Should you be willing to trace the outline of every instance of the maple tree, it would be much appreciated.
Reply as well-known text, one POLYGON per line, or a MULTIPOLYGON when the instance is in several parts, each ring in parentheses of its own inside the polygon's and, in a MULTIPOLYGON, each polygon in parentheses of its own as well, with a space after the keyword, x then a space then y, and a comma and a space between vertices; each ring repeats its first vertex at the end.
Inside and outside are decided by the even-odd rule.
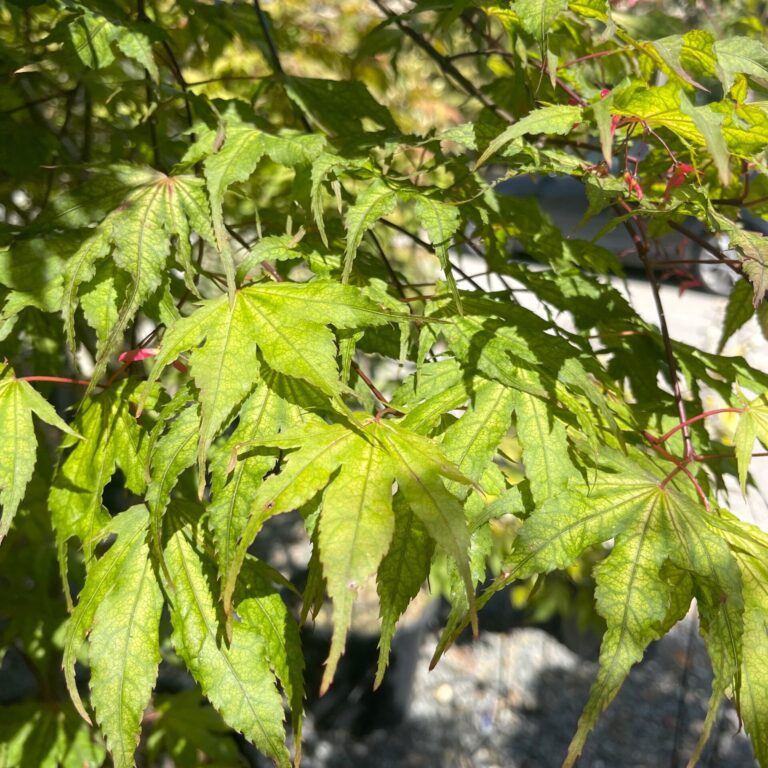
POLYGON ((6 705, 0 717, 0 761, 7 765, 133 765, 141 734, 145 762, 164 752, 181 765, 236 760, 235 743, 218 736, 227 724, 280 766, 300 761, 304 690, 300 626, 327 598, 332 604, 333 636, 321 688, 332 686, 360 588, 374 582, 380 603, 380 684, 399 619, 436 569, 452 607, 434 662, 495 593, 518 580, 543 576, 597 550, 595 606, 606 625, 596 681, 563 764, 574 765, 592 728, 646 649, 696 605, 715 679, 695 763, 725 696, 736 704, 760 763, 768 767, 768 535, 728 512, 727 475, 746 489, 756 441, 768 448, 768 375, 738 358, 703 352, 669 337, 657 280, 656 238, 672 230, 739 275, 727 305, 720 347, 755 314, 765 326, 766 236, 740 226, 739 209, 768 214, 768 57, 758 3, 745 1, 708 18, 631 13, 606 0, 425 1, 397 14, 384 0, 340 0, 336 14, 313 15, 300 3, 227 3, 15 2, 0 7, 3 199, 0 309, 0 655, 16 654, 34 674, 37 698, 6 705), (528 174, 571 176, 584 184, 591 215, 613 210, 608 226, 625 228, 646 271, 659 311, 658 325, 642 320, 609 278, 623 274, 615 253, 557 230, 534 202, 496 193, 499 180, 528 174), (300 617, 285 598, 298 587, 250 551, 272 517, 298 510, 313 548, 300 617), (200 689, 171 695, 155 691, 160 662, 184 664, 200 689), (470 253, 507 288, 490 292, 456 263, 457 252, 470 253), (500 527, 513 533, 490 586, 485 579, 500 527), (722 411, 738 419, 730 443, 706 427, 722 411), (509 256, 513 238, 536 265, 509 256), (522 288, 539 301, 535 312, 518 299, 522 288), (286 738, 285 708, 290 709, 293 757, 286 738))

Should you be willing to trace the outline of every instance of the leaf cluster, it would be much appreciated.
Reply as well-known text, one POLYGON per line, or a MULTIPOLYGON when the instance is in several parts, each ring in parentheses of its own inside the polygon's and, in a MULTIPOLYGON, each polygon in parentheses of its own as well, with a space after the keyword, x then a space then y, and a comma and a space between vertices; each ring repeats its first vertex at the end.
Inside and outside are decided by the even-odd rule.
POLYGON ((758 219, 768 214, 768 56, 756 3, 746 3, 711 30, 706 16, 633 17, 606 0, 416 2, 407 13, 348 1, 331 28, 300 4, 209 3, 12 2, 0 9, 3 77, 0 284, 0 507, 0 653, 22 653, 43 708, 20 699, 0 717, 0 755, 13 765, 133 765, 138 747, 146 760, 238 760, 225 729, 235 729, 280 767, 299 763, 305 692, 301 627, 329 602, 333 633, 320 691, 331 687, 362 594, 376 592, 380 638, 376 686, 383 681, 397 624, 427 583, 439 584, 452 606, 434 661, 500 589, 582 563, 595 580, 594 606, 605 625, 597 677, 563 765, 574 765, 594 724, 645 651, 695 605, 715 676, 696 762, 726 696, 738 707, 760 763, 768 766, 766 534, 727 511, 729 474, 746 490, 756 440, 768 448, 768 375, 739 358, 703 352, 670 338, 662 312, 656 325, 640 317, 617 286, 624 271, 614 252, 558 229, 532 199, 511 199, 498 189, 510 177, 567 177, 584 188, 589 216, 604 215, 603 232, 624 227, 658 300, 661 254, 680 233, 739 275, 727 306, 720 348, 754 315, 765 326, 766 234, 743 226, 746 211, 758 219), (310 550, 305 577, 258 553, 265 542, 276 551, 274 517, 295 515, 310 550), (185 668, 195 690, 170 695, 157 671, 185 668), (706 427, 722 411, 737 419, 729 439, 706 427))

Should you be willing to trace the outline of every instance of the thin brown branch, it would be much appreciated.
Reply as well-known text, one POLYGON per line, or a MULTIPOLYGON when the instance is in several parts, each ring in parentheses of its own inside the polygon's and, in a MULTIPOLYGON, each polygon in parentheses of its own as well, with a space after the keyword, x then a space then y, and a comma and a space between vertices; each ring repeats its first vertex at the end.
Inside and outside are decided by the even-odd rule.
POLYGON ((628 48, 624 48, 622 49, 613 49, 605 51, 596 51, 568 61, 557 66, 558 70, 563 69, 567 69, 576 64, 586 61, 599 58, 624 53, 632 50, 628 48))
POLYGON ((516 122, 515 117, 506 110, 499 106, 461 73, 447 57, 434 48, 428 40, 402 20, 398 15, 394 13, 380 0, 370 0, 376 7, 409 38, 432 58, 444 74, 456 83, 465 93, 473 98, 500 118, 510 123, 516 122))
POLYGON ((21 104, 15 107, 8 109, 0 110, 0 115, 11 115, 24 110, 30 110, 34 107, 48 102, 54 100, 62 98, 70 98, 77 90, 78 86, 73 87, 75 88, 60 91, 49 95, 25 101, 21 104))
MULTIPOLYGON (((407 236, 415 243, 429 252, 435 255, 435 249, 431 244, 392 221, 382 217, 381 223, 388 227, 393 229, 407 236)), ((470 276, 452 262, 449 261, 450 268, 477 290, 483 292, 486 290, 470 276)))
POLYGON ((620 206, 633 215, 632 221, 624 220, 623 224, 633 242, 643 265, 651 287, 658 318, 670 380, 677 409, 679 420, 682 426, 684 445, 684 461, 688 461, 694 456, 694 450, 684 402, 682 395, 678 370, 672 347, 672 343, 660 294, 658 282, 650 261, 648 244, 640 221, 629 204, 622 200, 615 207, 621 216, 620 206))
POLYGON ((402 300, 406 300, 406 295, 404 287, 400 279, 388 258, 381 243, 378 238, 372 230, 368 230, 368 235, 374 244, 391 278, 396 289, 402 300))
MULTIPOLYGON (((188 96, 188 86, 178 61, 170 45, 167 40, 163 40, 162 45, 169 59, 171 70, 183 93, 183 98, 187 123, 190 128, 193 126, 193 117, 188 96)), ((193 143, 196 139, 194 134, 190 134, 190 139, 193 143)))
POLYGON ((670 227, 686 237, 714 256, 720 262, 725 264, 735 272, 741 274, 741 267, 733 263, 735 261, 729 258, 718 248, 705 238, 692 231, 687 227, 670 220, 668 223, 670 227))
MULTIPOLYGON (((281 81, 285 80, 286 75, 281 62, 277 46, 274 39, 268 18, 261 7, 259 0, 253 0, 253 5, 270 54, 270 63, 274 73, 281 81)), ((291 99, 289 99, 293 109, 307 132, 312 132, 312 127, 307 116, 301 108, 291 99)))
POLYGON ((352 368, 359 377, 365 384, 374 396, 378 402, 386 406, 387 410, 397 413, 402 413, 389 405, 389 400, 380 391, 375 385, 370 378, 354 360, 351 363, 352 368))

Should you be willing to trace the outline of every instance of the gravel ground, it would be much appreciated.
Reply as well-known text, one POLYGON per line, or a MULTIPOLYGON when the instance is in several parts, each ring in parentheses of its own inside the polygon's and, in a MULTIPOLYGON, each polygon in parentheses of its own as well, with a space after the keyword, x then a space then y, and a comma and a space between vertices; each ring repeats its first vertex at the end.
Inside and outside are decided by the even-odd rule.
MULTIPOLYGON (((428 633, 421 646, 408 719, 399 726, 354 737, 346 730, 316 731, 310 718, 305 732, 304 768, 344 768, 361 765, 371 768, 552 768, 560 766, 596 671, 596 663, 582 659, 543 630, 522 627, 503 633, 484 632, 477 641, 460 644, 449 650, 434 671, 428 673, 428 664, 438 636, 428 633)), ((579 764, 580 768, 647 768, 686 766, 704 720, 711 679, 705 651, 696 631, 695 618, 689 617, 649 650, 591 736, 579 764)), ((740 768, 755 765, 747 737, 739 729, 733 708, 724 706, 699 765, 708 768, 740 768)))

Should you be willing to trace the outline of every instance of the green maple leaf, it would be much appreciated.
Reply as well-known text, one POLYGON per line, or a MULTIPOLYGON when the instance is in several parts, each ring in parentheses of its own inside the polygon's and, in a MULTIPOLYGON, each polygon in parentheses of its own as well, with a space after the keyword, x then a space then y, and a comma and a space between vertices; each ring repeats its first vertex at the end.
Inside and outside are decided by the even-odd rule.
POLYGON ((377 578, 377 589, 380 606, 380 624, 379 657, 374 687, 378 687, 382 682, 389 658, 391 646, 398 620, 422 588, 429 575, 435 546, 426 529, 412 509, 408 507, 402 495, 394 496, 395 525, 390 546, 378 569, 377 578))
MULTIPOLYGON (((144 551, 149 519, 146 507, 136 506, 114 517, 100 533, 100 539, 116 533, 116 540, 105 554, 93 563, 79 596, 78 601, 66 624, 64 638, 63 666, 67 687, 76 709, 87 722, 91 722, 79 694, 75 679, 75 663, 79 651, 93 625, 97 611, 117 582, 121 584, 123 568, 127 568, 125 586, 121 588, 121 598, 117 598, 115 602, 130 598, 132 587, 134 596, 139 588, 131 574, 136 562, 140 562, 144 551)), ((130 628, 121 623, 122 631, 126 633, 130 628)), ((145 604, 140 607, 143 614, 149 606, 145 604)), ((123 726, 122 716, 118 716, 117 721, 123 726)), ((128 660, 120 660, 121 664, 129 663, 128 660)), ((138 685, 144 691, 146 686, 138 685)))
POLYGON ((149 704, 160 661, 159 627, 163 596, 153 568, 148 545, 142 541, 130 550, 117 573, 110 578, 111 587, 101 599, 94 614, 89 640, 89 658, 91 670, 91 700, 97 721, 106 738, 106 742, 116 768, 129 768, 134 765, 134 753, 138 745, 144 711, 149 704))
POLYGON ((737 460, 739 477, 742 493, 745 493, 748 470, 754 447, 755 440, 759 439, 764 446, 768 446, 768 396, 761 395, 751 401, 742 398, 745 403, 744 410, 740 416, 734 438, 735 454, 737 460))
POLYGON ((8 365, 0 371, 0 428, 4 437, 0 449, 0 506, 2 510, 0 521, 0 543, 4 539, 10 528, 13 519, 23 499, 27 485, 32 477, 36 460, 37 442, 32 419, 32 414, 76 439, 80 437, 56 413, 53 407, 26 381, 17 380, 8 365))
POLYGON ((739 712, 750 735, 758 762, 762 765, 768 763, 768 723, 765 717, 765 712, 768 705, 768 670, 765 663, 768 646, 768 571, 765 564, 767 550, 764 544, 759 559, 747 554, 739 553, 737 557, 741 570, 745 608, 741 666, 740 671, 739 712))
POLYGON ((230 458, 229 446, 245 442, 259 435, 270 436, 292 424, 309 418, 302 410, 283 396, 290 394, 291 383, 307 388, 302 382, 282 377, 269 370, 240 409, 237 426, 224 448, 211 460, 212 483, 211 502, 208 507, 208 523, 213 535, 219 573, 228 573, 241 534, 248 518, 250 509, 263 477, 275 466, 276 453, 256 453, 239 461, 232 472, 227 471, 230 458))
MULTIPOLYGON (((463 416, 445 430, 441 447, 447 458, 455 464, 465 476, 478 483, 495 455, 500 442, 510 429, 512 412, 517 400, 518 428, 520 427, 520 394, 494 381, 485 380, 478 377, 474 383, 471 401, 463 416)), ((450 488, 458 495, 465 495, 469 490, 468 486, 455 485, 450 488)), ((547 441, 541 440, 542 447, 546 449, 547 441)))
POLYGON ((358 589, 375 574, 390 545, 394 528, 392 504, 393 459, 373 438, 369 441, 354 434, 346 450, 339 458, 339 472, 325 491, 318 529, 317 541, 328 593, 333 602, 333 634, 320 692, 325 692, 333 678, 338 660, 343 652, 347 631, 351 623, 353 602, 358 589))
POLYGON ((296 745, 295 765, 300 764, 300 757, 304 699, 304 681, 303 677, 305 662, 301 641, 299 626, 274 585, 281 582, 269 568, 254 558, 248 557, 244 564, 241 581, 241 598, 236 601, 236 611, 242 622, 256 631, 264 641, 270 666, 279 681, 289 703, 292 716, 293 733, 296 745))
MULTIPOLYGON (((323 151, 312 163, 311 176, 311 210, 323 244, 328 246, 328 242, 323 214, 322 196, 323 184, 331 173, 339 176, 341 172, 367 167, 367 162, 346 158, 323 151)), ((338 190, 338 180, 335 184, 338 190)))
POLYGON ((171 613, 174 646, 203 691, 227 724, 241 732, 280 767, 288 768, 290 761, 285 742, 282 701, 270 668, 268 642, 256 626, 246 621, 235 622, 230 643, 226 645, 219 636, 217 616, 208 573, 199 554, 187 539, 185 530, 179 530, 170 540, 163 555, 173 586, 171 613))
POLYGON ((236 578, 248 547, 268 518, 303 506, 320 492, 324 491, 317 536, 323 571, 334 606, 334 636, 322 684, 324 689, 330 684, 349 627, 354 596, 359 587, 376 573, 390 547, 395 525, 392 503, 392 487, 395 480, 404 501, 430 536, 455 562, 465 585, 470 610, 474 611, 474 590, 467 557, 469 535, 460 500, 446 489, 444 479, 462 483, 470 482, 456 467, 446 460, 433 442, 395 426, 368 419, 352 425, 315 423, 303 428, 290 429, 272 438, 257 439, 241 446, 240 451, 261 445, 297 450, 289 455, 280 473, 269 477, 259 488, 252 502, 252 511, 242 534, 236 555, 224 579, 223 598, 225 610, 230 613, 236 578))
MULTIPOLYGON (((80 285, 96 278, 97 263, 111 253, 114 264, 131 279, 120 297, 116 319, 110 328, 99 325, 99 349, 92 381, 97 382, 106 368, 109 357, 116 349, 128 324, 145 301, 158 289, 165 279, 167 261, 171 251, 171 237, 178 238, 178 250, 182 264, 189 264, 189 239, 191 226, 209 243, 213 238, 202 180, 191 176, 170 176, 146 169, 133 169, 133 187, 119 207, 107 215, 90 238, 86 240, 68 262, 64 272, 64 317, 70 344, 74 345, 74 317, 80 285)), ((100 287, 101 282, 114 280, 113 274, 105 273, 98 282, 89 284, 89 294, 100 287)))
POLYGON ((573 765, 599 715, 615 696, 631 668, 640 659, 649 643, 665 634, 673 624, 682 617, 693 594, 698 598, 705 636, 715 666, 716 684, 713 699, 731 682, 739 667, 738 651, 742 630, 742 604, 739 571, 726 543, 707 526, 706 514, 694 499, 665 484, 652 471, 619 459, 615 466, 620 473, 600 471, 594 479, 574 481, 563 495, 549 499, 527 519, 520 530, 505 581, 568 566, 588 548, 615 538, 613 550, 595 569, 597 608, 608 624, 601 648, 599 671, 564 765, 573 765), (681 584, 679 572, 689 573, 693 582, 687 601, 678 594, 681 584))
MULTIPOLYGON (((757 759, 762 764, 768 760, 768 730, 764 714, 768 699, 768 676, 766 672, 765 655, 768 650, 768 571, 765 564, 768 559, 768 534, 755 526, 740 520, 721 508, 711 519, 715 529, 728 543, 736 558, 741 574, 744 605, 742 642, 737 650, 741 653, 741 665, 730 688, 726 687, 729 679, 722 679, 713 689, 713 695, 727 693, 734 701, 750 735, 757 759)), ((708 714, 708 720, 713 720, 714 700, 708 714)))
MULTIPOLYGON (((574 124, 582 120, 582 108, 577 106, 553 105, 536 109, 509 127, 490 143, 475 164, 476 169, 485 163, 490 156, 494 154, 507 144, 527 134, 538 134, 543 133, 560 135, 569 133, 572 129, 574 124)), ((545 0, 549 3, 560 6, 565 5, 558 0, 545 0)), ((526 4, 531 5, 531 0, 525 0, 526 4)), ((533 0, 538 6, 540 0, 533 0)))
MULTIPOLYGON (((48 498, 60 551, 65 556, 65 543, 74 536, 81 541, 87 560, 91 558, 96 541, 96 536, 109 520, 109 516, 102 503, 103 490, 119 466, 124 475, 126 488, 140 496, 146 488, 145 471, 148 450, 140 427, 130 410, 130 396, 136 389, 135 384, 126 380, 115 384, 107 390, 87 399, 72 424, 83 437, 81 441, 69 440, 64 443, 64 448, 73 447, 61 464, 54 478, 48 498)), ((66 562, 62 567, 66 574, 66 562)))
POLYGON ((529 481, 534 500, 539 504, 561 492, 565 488, 569 478, 574 475, 574 468, 568 452, 568 443, 564 424, 552 412, 551 406, 544 400, 522 391, 516 391, 514 409, 517 436, 523 451, 523 459, 525 474, 529 481))
POLYGON ((224 123, 215 137, 211 131, 201 139, 199 144, 202 155, 207 155, 204 164, 205 176, 210 198, 212 218, 216 241, 226 270, 230 299, 234 296, 235 278, 234 265, 225 228, 223 209, 224 197, 228 188, 234 184, 248 179, 264 157, 269 157, 275 162, 286 166, 309 165, 323 150, 325 139, 319 135, 293 135, 273 136, 248 125, 233 123, 224 123), (218 147, 221 138, 224 142, 218 147))
POLYGON ((171 501, 171 493, 183 471, 194 464, 196 456, 196 449, 199 438, 199 409, 193 406, 185 407, 177 411, 180 401, 187 400, 188 392, 182 391, 161 413, 157 428, 153 431, 151 444, 149 450, 149 480, 146 495, 146 499, 150 514, 150 531, 157 555, 161 555, 160 543, 161 539, 163 515, 171 501), (163 432, 169 419, 171 425, 163 432))
POLYGON ((461 221, 459 210, 455 205, 451 205, 438 199, 421 195, 416 198, 416 215, 426 229, 439 260, 455 302, 458 313, 463 314, 463 308, 449 259, 449 248, 451 240, 459 228, 461 221))
POLYGON ((198 461, 201 486, 205 477, 204 469, 207 453, 213 439, 256 384, 259 374, 256 353, 258 349, 269 367, 282 374, 303 379, 330 396, 339 395, 341 388, 336 361, 336 344, 329 323, 341 330, 386 323, 393 317, 352 287, 330 282, 313 281, 309 283, 266 283, 249 286, 238 291, 231 303, 225 296, 203 302, 197 310, 171 327, 166 333, 149 380, 149 385, 183 352, 192 349, 189 364, 191 375, 200 391, 201 415, 198 461))
POLYGON ((346 283, 349 278, 358 248, 366 231, 372 227, 375 222, 392 211, 397 203, 397 192, 380 179, 376 179, 373 183, 368 186, 356 197, 355 204, 348 209, 345 219, 347 235, 342 282, 346 283))

